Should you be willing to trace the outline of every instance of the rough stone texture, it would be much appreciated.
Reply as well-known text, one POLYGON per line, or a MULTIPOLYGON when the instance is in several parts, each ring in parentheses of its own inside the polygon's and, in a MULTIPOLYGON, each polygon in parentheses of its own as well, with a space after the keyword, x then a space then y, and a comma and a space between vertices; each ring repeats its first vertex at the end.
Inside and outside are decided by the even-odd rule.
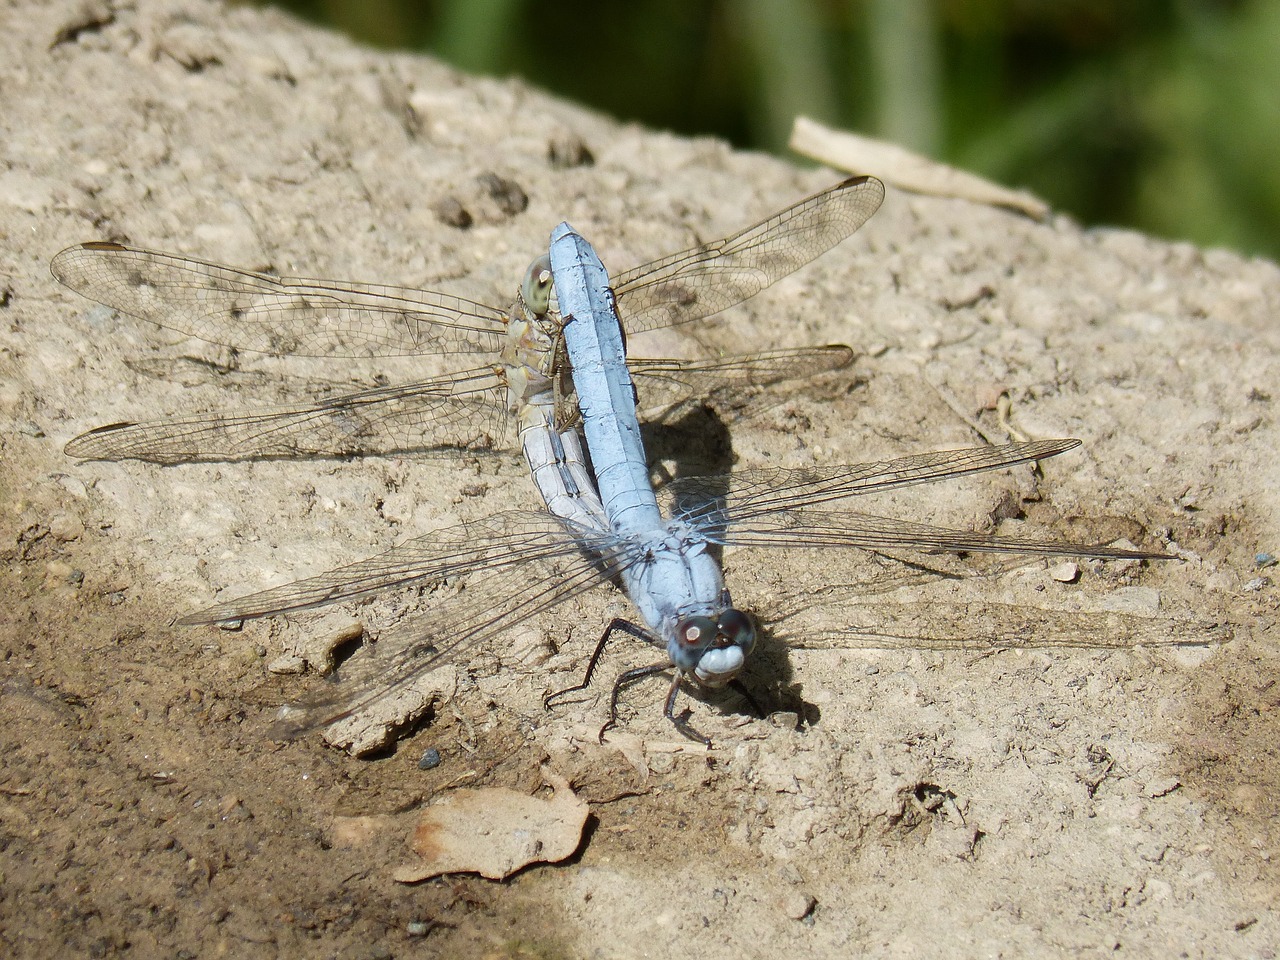
MULTIPOLYGON (((281 747, 264 736, 273 708, 316 682, 266 667, 316 633, 306 616, 231 632, 170 627, 174 617, 209 601, 358 559, 409 536, 535 500, 522 466, 512 460, 312 462, 172 467, 71 462, 60 449, 77 432, 121 419, 280 400, 283 375, 366 384, 377 371, 233 356, 89 305, 49 279, 49 257, 72 242, 106 236, 286 273, 452 288, 504 302, 557 221, 569 218, 615 269, 730 231, 832 181, 833 174, 615 123, 512 82, 471 79, 425 59, 377 54, 274 15, 195 2, 80 3, 7 3, 0 12, 0 445, 4 606, 0 616, 0 951, 8 955, 496 956, 922 956, 1274 956, 1280 781, 1274 572, 1254 560, 1280 546, 1276 416, 1279 278, 1275 264, 1056 219, 1045 225, 970 203, 895 193, 855 239, 723 320, 634 340, 633 351, 661 356, 845 341, 866 353, 849 376, 777 390, 748 407, 693 411, 667 452, 686 459, 724 424, 739 462, 793 465, 867 459, 1004 438, 998 398, 1008 395, 1008 424, 1029 436, 1079 436, 1083 449, 1031 470, 909 491, 882 507, 930 521, 1053 535, 1167 545, 1184 560, 1156 565, 1081 563, 1076 577, 1055 576, 1056 563, 924 562, 965 576, 909 578, 899 565, 814 554, 727 557, 734 595, 788 637, 814 640, 880 619, 931 644, 764 651, 754 683, 808 723, 754 721, 736 701, 690 705, 716 746, 709 754, 672 743, 655 688, 636 689, 612 744, 593 743, 604 707, 597 698, 544 713, 541 695, 574 681, 601 626, 626 606, 602 589, 459 663, 456 690, 400 748, 375 761, 354 760, 311 737, 281 747), (472 879, 403 888, 390 879, 397 853, 332 845, 330 818, 393 814, 458 784, 537 788, 544 759, 592 803, 598 824, 576 863, 527 871, 502 886, 472 879), (1022 650, 983 648, 982 640, 1033 606, 1038 632, 1022 650), (432 745, 445 761, 425 772, 415 762, 432 745)), ((622 650, 616 670, 649 655, 622 650)))

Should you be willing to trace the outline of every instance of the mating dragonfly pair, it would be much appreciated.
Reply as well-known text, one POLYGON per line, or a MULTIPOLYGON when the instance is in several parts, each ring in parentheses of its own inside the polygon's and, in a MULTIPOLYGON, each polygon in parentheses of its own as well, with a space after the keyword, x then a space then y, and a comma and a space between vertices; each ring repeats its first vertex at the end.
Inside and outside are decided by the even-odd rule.
MULTIPOLYGON (((685 736, 704 741, 675 710, 682 681, 713 689, 735 681, 755 644, 755 623, 733 605, 718 563, 721 547, 909 549, 1124 558, 1163 558, 1163 553, 951 530, 843 510, 816 509, 834 501, 1045 459, 1079 446, 1076 440, 1031 441, 922 454, 868 464, 737 470, 724 476, 677 478, 655 491, 640 436, 635 397, 681 399, 736 384, 761 384, 840 369, 853 359, 847 346, 789 350, 701 362, 627 358, 623 335, 704 319, 761 291, 851 235, 879 208, 885 189, 874 177, 848 179, 730 237, 660 259, 609 278, 589 244, 564 223, 553 232, 548 254, 535 260, 507 311, 440 293, 377 285, 278 277, 110 242, 87 243, 64 250, 51 263, 56 280, 101 304, 207 341, 278 356, 373 357, 488 355, 485 366, 329 399, 242 413, 220 413, 104 426, 71 440, 66 452, 79 458, 176 462, 462 451, 505 445, 514 432, 547 511, 514 510, 405 542, 375 557, 186 615, 182 624, 222 623, 297 611, 399 588, 466 576, 467 589, 433 609, 431 619, 380 637, 376 654, 344 665, 345 683, 291 711, 286 723, 304 730, 359 712, 458 654, 607 580, 620 583, 644 620, 628 630, 667 650, 665 661, 623 674, 620 685, 666 669, 673 673, 664 713, 685 736)), ((612 723, 620 686, 615 684, 610 713, 612 723)))

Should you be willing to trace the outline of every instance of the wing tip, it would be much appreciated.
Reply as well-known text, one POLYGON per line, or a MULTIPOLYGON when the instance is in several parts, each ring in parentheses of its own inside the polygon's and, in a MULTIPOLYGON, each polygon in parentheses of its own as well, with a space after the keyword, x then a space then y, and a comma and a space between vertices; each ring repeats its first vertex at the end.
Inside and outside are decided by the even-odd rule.
POLYGON ((89 460, 109 459, 113 458, 107 450, 101 449, 104 438, 137 425, 133 422, 119 422, 94 428, 75 437, 65 444, 63 450, 64 454, 78 459, 89 460))
POLYGON ((114 241, 104 240, 97 240, 77 243, 60 250, 51 260, 51 268, 55 277, 61 281, 58 270, 62 265, 84 252, 125 252, 130 249, 124 245, 114 241))

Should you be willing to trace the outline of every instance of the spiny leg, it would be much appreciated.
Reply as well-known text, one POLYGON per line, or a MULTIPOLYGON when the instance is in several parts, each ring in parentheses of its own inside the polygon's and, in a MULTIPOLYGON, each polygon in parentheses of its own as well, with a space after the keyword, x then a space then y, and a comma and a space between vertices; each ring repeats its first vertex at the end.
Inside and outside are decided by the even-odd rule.
MULTIPOLYGON (((643 679, 664 672, 673 667, 668 661, 626 671, 615 680, 610 702, 610 716, 599 732, 599 738, 602 743, 606 732, 616 726, 619 700, 623 689, 643 679)), ((682 674, 677 671, 672 679, 664 707, 664 715, 683 736, 708 748, 712 745, 711 740, 694 729, 689 723, 690 711, 686 710, 677 716, 675 710, 675 706, 683 678, 682 674)))
POLYGON ((708 749, 712 746, 711 740, 698 732, 688 723, 691 712, 687 709, 678 716, 675 713, 675 706, 679 691, 682 677, 678 671, 672 681, 664 708, 664 715, 685 738, 700 743, 708 749))
POLYGON ((639 639, 651 644, 656 644, 657 640, 646 630, 640 626, 622 618, 614 618, 606 627, 597 643, 580 683, 551 693, 544 698, 544 708, 549 708, 561 698, 569 694, 586 690, 590 685, 599 662, 609 641, 616 630, 624 631, 639 639))
MULTIPOLYGON (((544 700, 544 707, 548 708, 564 696, 586 690, 590 685, 605 649, 615 631, 623 631, 650 644, 659 645, 659 641, 642 627, 622 618, 614 618, 606 627, 597 643, 580 683, 549 694, 544 700)), ((610 698, 609 717, 598 733, 598 739, 603 742, 604 735, 618 724, 618 709, 623 689, 644 678, 673 669, 670 660, 626 671, 615 679, 610 698)), ((674 708, 681 678, 678 672, 673 680, 663 713, 685 737, 709 746, 709 741, 688 726, 687 717, 675 717, 674 708)))
MULTIPOLYGON (((615 680, 610 699, 609 718, 599 731, 598 738, 602 744, 605 733, 616 726, 618 721, 618 708, 622 690, 626 687, 646 678, 672 669, 672 664, 668 661, 626 671, 615 680)), ((678 672, 673 679, 671 690, 668 696, 664 713, 679 729, 685 720, 677 720, 672 713, 681 677, 678 672)), ((703 740, 698 736, 694 736, 690 739, 703 740)))
MULTIPOLYGON (((544 697, 544 707, 548 709, 565 696, 588 689, 607 645, 616 631, 623 631, 650 644, 660 645, 660 641, 641 626, 622 618, 614 618, 605 628, 590 658, 581 682, 552 693, 544 697)), ((625 688, 645 678, 673 669, 672 663, 668 660, 626 671, 616 678, 610 696, 609 718, 599 731, 598 738, 602 743, 605 734, 618 725, 618 710, 622 693, 625 688)), ((707 747, 711 746, 710 739, 696 731, 689 723, 689 710, 677 715, 675 707, 683 677, 678 671, 673 678, 664 706, 664 715, 684 737, 707 747)), ((743 696, 759 717, 765 716, 765 712, 743 683, 736 679, 729 686, 743 696)))

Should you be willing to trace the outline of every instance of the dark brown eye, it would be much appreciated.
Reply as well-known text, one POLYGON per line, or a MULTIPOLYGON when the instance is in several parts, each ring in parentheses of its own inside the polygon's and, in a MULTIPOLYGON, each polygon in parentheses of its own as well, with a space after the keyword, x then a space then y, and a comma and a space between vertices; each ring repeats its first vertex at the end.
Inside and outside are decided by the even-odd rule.
POLYGON ((718 635, 716 646, 721 647, 735 646, 741 649, 745 655, 752 652, 756 643, 756 633, 754 624, 748 615, 734 608, 726 608, 720 614, 717 625, 718 635))
POLYGON ((750 619, 745 613, 733 608, 728 608, 721 613, 718 624, 718 632, 736 644, 738 638, 755 631, 750 619))

